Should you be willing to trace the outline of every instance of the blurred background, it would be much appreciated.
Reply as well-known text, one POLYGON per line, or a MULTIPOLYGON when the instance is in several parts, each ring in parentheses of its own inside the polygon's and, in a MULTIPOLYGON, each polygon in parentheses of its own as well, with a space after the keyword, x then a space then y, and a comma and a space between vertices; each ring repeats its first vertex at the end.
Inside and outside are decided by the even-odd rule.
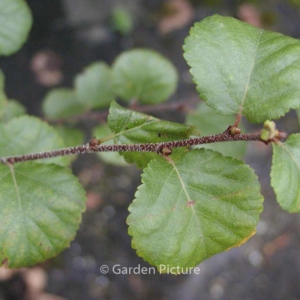
MULTIPOLYGON (((73 165, 73 169, 87 191, 87 211, 77 235, 70 247, 57 257, 34 268, 8 272, 0 268, 0 299, 56 300, 69 299, 75 300, 122 299, 191 299, 253 300, 257 299, 300 300, 300 219, 298 215, 285 213, 276 202, 269 181, 271 158, 271 148, 258 144, 249 144, 246 160, 255 170, 260 179, 265 200, 263 213, 257 228, 257 234, 242 246, 215 256, 200 264, 200 274, 174 276, 170 275, 109 274, 101 274, 99 266, 119 264, 123 267, 150 266, 139 257, 131 247, 125 221, 128 215, 128 206, 134 198, 135 191, 140 182, 140 171, 133 166, 117 167, 105 164, 94 155, 81 156, 73 165)), ((169 102, 187 101, 198 97, 182 55, 182 44, 193 23, 215 13, 231 16, 269 30, 277 31, 300 39, 300 0, 245 1, 231 0, 218 1, 188 0, 27 0, 33 13, 34 23, 29 39, 21 51, 10 57, 0 60, 6 79, 6 91, 9 97, 17 99, 27 107, 29 114, 41 116, 41 101, 52 87, 69 87, 73 85, 74 77, 90 63, 101 60, 111 64, 119 53, 127 49, 144 47, 154 49, 169 58, 177 68, 180 76, 178 89, 169 102)), ((280 126, 288 132, 299 132, 299 124, 295 113, 291 112, 281 121, 280 126)), ((184 121, 184 112, 171 110, 155 115, 170 121, 184 121)), ((82 123, 83 129, 89 134, 89 124, 82 123)))

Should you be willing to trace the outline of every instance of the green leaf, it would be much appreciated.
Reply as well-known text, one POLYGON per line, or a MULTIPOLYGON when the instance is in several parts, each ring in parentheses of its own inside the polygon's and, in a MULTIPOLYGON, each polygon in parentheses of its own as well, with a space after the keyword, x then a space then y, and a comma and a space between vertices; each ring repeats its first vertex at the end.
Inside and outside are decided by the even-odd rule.
POLYGON ((290 212, 300 212, 300 133, 290 135, 286 142, 282 143, 272 143, 273 147, 273 154, 271 174, 271 184, 276 194, 278 202, 282 208, 290 212))
POLYGON ((110 68, 106 64, 101 62, 97 62, 92 64, 86 68, 84 72, 76 76, 75 82, 75 86, 76 94, 80 102, 84 105, 90 108, 100 108, 109 107, 110 103, 115 97, 115 92, 113 86, 112 73, 110 68))
POLYGON ((0 55, 10 55, 18 51, 26 40, 32 25, 32 18, 30 10, 28 6, 24 0, 0 0, 0 55))
POLYGON ((85 208, 85 193, 78 180, 70 171, 57 165, 43 165, 30 162, 10 166, 0 165, 0 203, 1 207, 0 218, 0 261, 5 265, 11 268, 17 268, 32 265, 53 257, 69 246, 70 242, 74 237, 81 221, 81 215, 85 208))
POLYGON ((5 106, 7 102, 7 98, 4 90, 5 86, 5 78, 3 73, 1 69, 0 71, 0 120, 3 117, 5 109, 5 106))
POLYGON ((159 271, 163 271, 164 266, 178 268, 176 273, 184 272, 185 268, 194 267, 202 261, 217 253, 242 244, 255 233, 255 228, 259 220, 259 215, 263 208, 262 204, 263 199, 260 193, 260 187, 256 176, 251 168, 242 162, 229 157, 223 157, 220 153, 205 149, 198 149, 186 153, 178 162, 166 161, 161 158, 150 162, 142 177, 143 184, 138 188, 135 199, 129 207, 130 214, 127 220, 129 227, 129 234, 133 237, 132 246, 137 249, 137 254, 142 257, 151 264, 155 265, 159 271))
POLYGON ((26 110, 24 106, 17 101, 13 100, 9 100, 4 104, 2 113, 0 117, 0 121, 4 123, 6 123, 10 121, 12 119, 16 117, 26 114, 26 110))
MULTIPOLYGON (((13 119, 9 122, 0 126, 0 157, 41 152, 65 147, 64 144, 58 133, 48 124, 35 117, 21 116, 21 117, 13 119)), ((70 161, 65 157, 57 157, 59 158, 43 159, 37 161, 40 163, 52 163, 54 162, 61 165, 67 165, 70 161)))
POLYGON ((201 98, 205 100, 209 106, 222 114, 229 115, 241 112, 249 121, 257 123, 270 119, 276 119, 282 116, 292 108, 298 108, 300 104, 300 66, 299 62, 300 42, 296 39, 291 38, 278 33, 270 32, 257 28, 233 18, 215 15, 195 24, 185 41, 184 50, 184 56, 191 68, 191 72, 201 98))
POLYGON ((3 72, 0 68, 0 90, 2 94, 4 92, 5 84, 5 77, 3 72))
POLYGON ((83 144, 84 140, 84 134, 81 130, 74 128, 70 128, 65 126, 59 125, 60 126, 55 126, 56 131, 58 132, 64 142, 65 147, 70 147, 77 146, 83 144))
POLYGON ((132 17, 130 12, 125 9, 125 8, 118 7, 114 9, 112 15, 112 23, 113 27, 115 30, 123 35, 127 35, 128 34, 133 30, 133 26, 134 26, 132 17))
POLYGON ((65 118, 80 114, 89 109, 82 103, 80 103, 75 93, 72 89, 62 88, 57 88, 59 89, 54 89, 49 92, 46 96, 43 102, 43 111, 46 117, 52 120, 60 119, 61 118, 65 118))
POLYGON ((117 94, 125 101, 136 100, 142 103, 149 104, 154 104, 165 101, 172 94, 173 94, 177 86, 178 77, 176 69, 171 62, 159 54, 152 50, 140 49, 136 49, 125 52, 119 56, 113 64, 114 84, 117 94))
MULTIPOLYGON (((73 128, 69 128, 65 126, 59 125, 61 126, 55 126, 55 130, 57 131, 59 135, 62 139, 64 144, 64 147, 72 147, 80 145, 82 145, 84 141, 84 134, 81 130, 73 128)), ((65 156, 65 158, 70 163, 66 163, 67 165, 69 164, 76 159, 78 155, 68 155, 70 156, 65 156)))
MULTIPOLYGON (((210 108, 203 102, 200 102, 196 110, 193 110, 187 114, 186 124, 194 126, 198 128, 202 136, 216 134, 220 133, 226 130, 229 126, 234 124, 235 118, 231 116, 226 116, 217 114, 214 110, 210 108)), ((229 142, 215 143, 203 145, 196 146, 196 148, 206 148, 214 150, 219 152, 226 156, 233 156, 231 157, 242 159, 246 153, 247 148, 247 144, 242 141, 240 142, 229 142)), ((244 130, 242 125, 239 126, 242 130, 244 130)))
MULTIPOLYGON (((93 131, 93 136, 97 138, 98 139, 102 139, 103 137, 103 142, 100 143, 103 145, 110 145, 114 144, 114 139, 115 135, 112 133, 107 124, 96 126, 93 131)), ((124 159, 123 155, 122 157, 118 152, 98 152, 97 155, 105 162, 113 165, 120 166, 128 166, 128 165, 124 159)))
MULTIPOLYGON (((149 143, 154 143, 185 139, 190 137, 192 135, 199 135, 198 131, 195 127, 161 120, 148 115, 130 110, 122 107, 115 102, 111 104, 110 112, 108 118, 108 124, 110 128, 115 134, 115 143, 120 144, 149 143)), ((152 159, 157 158, 157 154, 144 152, 139 153, 125 152, 123 154, 126 161, 130 163, 135 163, 140 168, 144 168, 152 159)), ((184 148, 173 149, 172 157, 179 156, 187 150, 184 148)))

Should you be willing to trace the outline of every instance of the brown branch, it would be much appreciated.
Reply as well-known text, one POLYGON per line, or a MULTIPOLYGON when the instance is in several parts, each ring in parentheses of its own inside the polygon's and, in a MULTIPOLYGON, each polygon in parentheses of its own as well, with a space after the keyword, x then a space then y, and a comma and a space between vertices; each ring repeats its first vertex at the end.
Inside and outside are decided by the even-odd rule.
POLYGON ((155 143, 133 144, 109 145, 102 145, 94 139, 89 143, 84 145, 37 153, 4 157, 0 157, 0 163, 5 164, 14 164, 14 163, 55 157, 76 154, 104 152, 152 152, 165 155, 170 155, 172 152, 172 148, 184 147, 189 146, 197 145, 220 142, 237 141, 260 141, 266 144, 272 142, 276 142, 287 137, 287 134, 281 134, 280 137, 275 140, 271 140, 265 141, 260 138, 260 133, 244 134, 233 134, 230 132, 231 126, 224 132, 219 134, 207 136, 175 141, 155 143))

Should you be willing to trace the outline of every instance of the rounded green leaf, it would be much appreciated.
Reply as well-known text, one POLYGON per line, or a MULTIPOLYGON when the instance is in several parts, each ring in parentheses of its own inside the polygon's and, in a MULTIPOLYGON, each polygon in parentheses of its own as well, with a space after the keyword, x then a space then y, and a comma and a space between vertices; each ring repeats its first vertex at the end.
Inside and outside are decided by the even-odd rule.
POLYGON ((4 105, 2 114, 0 114, 0 121, 4 123, 5 123, 16 117, 26 114, 26 110, 24 106, 22 104, 15 100, 8 100, 4 105))
MULTIPOLYGON (((130 110, 122 107, 115 102, 112 102, 108 119, 108 123, 109 127, 115 135, 114 138, 116 144, 154 143, 171 141, 184 139, 188 138, 192 135, 200 135, 196 127, 172 122, 164 121, 142 113, 130 110)), ((146 167, 149 162, 157 157, 157 153, 145 152, 136 153, 132 152, 123 152, 122 154, 127 162, 134 163, 140 168, 146 167)), ((186 151, 186 148, 179 148, 173 149, 172 157, 179 156, 186 151)))
POLYGON ((35 264, 55 256, 68 246, 75 235, 81 221, 81 215, 85 208, 85 192, 79 183, 77 178, 71 174, 70 170, 64 168, 57 165, 44 165, 31 162, 27 162, 10 166, 0 165, 0 203, 1 207, 0 216, 0 261, 6 266, 13 268, 23 267, 35 264))
MULTIPOLYGON (((21 116, 13 119, 9 122, 0 126, 0 157, 40 152, 62 148, 65 146, 62 139, 56 131, 56 130, 46 123, 35 117, 21 116)), ((38 160, 39 163, 52 163, 54 162, 61 165, 67 165, 70 161, 65 157, 60 157, 56 158, 44 159, 38 160)))
POLYGON ((112 74, 111 70, 106 64, 101 62, 97 62, 87 67, 84 72, 76 76, 75 82, 75 86, 76 94, 80 102, 84 105, 90 108, 100 108, 109 107, 110 103, 115 97, 115 92, 113 87, 112 74))
MULTIPOLYGON (((203 102, 200 102, 196 110, 193 110, 188 113, 186 121, 186 124, 196 126, 200 132, 202 136, 217 134, 225 131, 229 126, 234 124, 236 118, 232 116, 226 116, 217 114, 214 110, 209 107, 203 102)), ((206 148, 214 150, 219 152, 227 156, 231 156, 237 158, 242 159, 246 153, 247 147, 246 142, 241 141, 239 142, 230 142, 214 143, 195 146, 195 148, 206 148)), ((243 127, 241 124, 240 127, 243 131, 243 127)))
POLYGON ((5 77, 3 72, 0 68, 0 90, 2 94, 4 92, 5 84, 5 77))
POLYGON ((227 115, 241 113, 246 116, 249 121, 257 123, 270 119, 276 119, 282 116, 292 108, 298 108, 300 104, 300 87, 299 83, 300 77, 300 42, 296 39, 291 38, 278 33, 270 32, 257 28, 233 18, 215 15, 195 24, 185 41, 184 50, 184 56, 189 65, 200 96, 213 108, 220 113, 227 115))
POLYGON ((55 126, 55 130, 57 131, 64 142, 65 147, 72 147, 77 146, 83 144, 84 140, 84 133, 80 130, 75 128, 71 128, 61 125, 57 126, 55 126))
POLYGON ((0 55, 9 55, 14 53, 20 49, 23 44, 26 40, 32 25, 32 18, 31 13, 28 6, 24 0, 0 0, 0 55))
MULTIPOLYGON (((114 141, 115 135, 112 133, 107 124, 103 124, 94 128, 93 132, 93 136, 101 140, 103 137, 103 142, 100 143, 103 145, 110 145, 114 144, 114 141)), ((97 155, 106 163, 118 166, 128 166, 128 162, 127 164, 123 157, 117 152, 98 152, 97 155)))
POLYGON ((5 88, 5 78, 3 73, 1 69, 0 72, 0 119, 4 115, 5 107, 7 100, 7 99, 4 88, 5 88))
POLYGON ((48 93, 43 101, 43 111, 46 117, 52 120, 63 118, 67 118, 76 115, 80 114, 88 110, 87 106, 79 102, 74 90, 65 88, 52 89, 49 93, 48 93))
POLYGON ((118 96, 127 101, 134 100, 147 104, 154 104, 165 101, 171 94, 173 94, 177 86, 178 77, 176 69, 171 62, 159 54, 152 50, 140 49, 136 49, 125 52, 119 56, 113 64, 114 84, 115 89, 118 96))
POLYGON ((290 212, 300 212, 300 133, 290 135, 286 142, 282 143, 273 144, 273 154, 271 174, 271 184, 276 194, 278 202, 282 208, 290 212))
POLYGON ((255 228, 259 220, 259 215, 263 208, 262 204, 263 199, 260 193, 260 186, 256 176, 251 168, 240 161, 229 157, 223 157, 220 153, 205 149, 198 149, 189 152, 176 162, 161 159, 150 162, 141 178, 143 183, 138 189, 135 199, 129 208, 130 214, 127 220, 129 227, 129 234, 133 237, 132 246, 137 249, 137 254, 161 270, 166 266, 178 268, 178 273, 182 272, 189 267, 194 267, 202 261, 217 253, 242 244, 255 233, 255 228))
MULTIPOLYGON (((61 125, 57 126, 55 126, 55 130, 57 131, 59 135, 62 139, 64 143, 64 147, 72 147, 76 146, 81 145, 84 143, 84 133, 80 130, 75 128, 71 128, 61 125)), ((65 157, 69 162, 70 163, 76 159, 78 155, 71 155, 65 157)))
POLYGON ((134 26, 132 13, 129 12, 129 11, 122 7, 117 7, 113 10, 112 15, 112 25, 114 29, 115 30, 123 35, 127 35, 128 34, 133 30, 133 26, 134 26))

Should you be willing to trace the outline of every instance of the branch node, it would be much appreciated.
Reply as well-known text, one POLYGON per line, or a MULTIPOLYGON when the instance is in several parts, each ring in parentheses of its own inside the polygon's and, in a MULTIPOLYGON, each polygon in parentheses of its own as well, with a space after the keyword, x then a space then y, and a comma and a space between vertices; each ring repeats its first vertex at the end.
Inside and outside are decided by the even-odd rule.
POLYGON ((6 164, 9 165, 13 165, 15 163, 15 159, 13 158, 9 158, 6 160, 6 164))
POLYGON ((162 147, 159 147, 157 152, 162 155, 164 156, 168 156, 172 154, 172 149, 164 145, 160 146, 162 147))
POLYGON ((267 120, 264 124, 264 126, 262 130, 261 129, 261 134, 260 136, 261 140, 265 142, 267 144, 271 142, 275 142, 276 143, 283 140, 287 138, 288 134, 286 132, 282 131, 276 129, 276 124, 272 121, 267 120))
POLYGON ((289 135, 285 132, 280 130, 277 131, 277 136, 276 136, 278 141, 279 139, 280 141, 285 140, 288 136, 289 135))
POLYGON ((234 125, 233 126, 229 126, 228 131, 228 133, 234 136, 234 135, 241 134, 241 129, 238 127, 234 125))
POLYGON ((224 134, 228 134, 226 135, 230 134, 231 136, 231 126, 232 128, 231 124, 223 133, 224 134))
POLYGON ((97 150, 97 147, 102 143, 97 139, 95 138, 97 137, 93 137, 88 144, 91 149, 93 150, 97 150))

